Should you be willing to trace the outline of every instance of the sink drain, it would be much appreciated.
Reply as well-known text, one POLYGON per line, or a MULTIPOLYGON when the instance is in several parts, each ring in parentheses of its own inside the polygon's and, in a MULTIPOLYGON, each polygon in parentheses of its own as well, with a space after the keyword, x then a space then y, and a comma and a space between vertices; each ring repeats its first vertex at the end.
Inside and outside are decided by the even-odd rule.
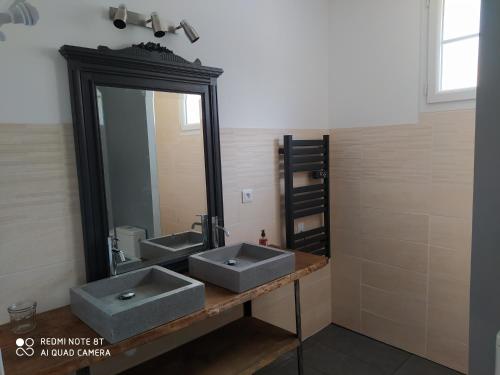
POLYGON ((230 259, 224 262, 226 265, 233 266, 237 265, 237 261, 233 259, 230 259))
POLYGON ((120 297, 117 297, 121 300, 128 300, 133 298, 134 296, 135 298, 135 292, 131 291, 130 292, 126 292, 118 296, 120 297))

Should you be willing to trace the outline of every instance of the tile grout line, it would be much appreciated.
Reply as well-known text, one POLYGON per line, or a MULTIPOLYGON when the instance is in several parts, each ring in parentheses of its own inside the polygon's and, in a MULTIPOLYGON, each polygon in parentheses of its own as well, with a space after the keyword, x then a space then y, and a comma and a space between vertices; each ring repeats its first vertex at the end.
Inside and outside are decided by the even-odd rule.
MULTIPOLYGON (((425 329, 424 346, 424 351, 426 358, 428 355, 428 346, 429 324, 429 304, 430 284, 431 250, 430 238, 431 234, 431 216, 429 213, 428 218, 428 222, 427 245, 427 252, 428 256, 427 263, 426 303, 425 329)), ((431 125, 431 154, 430 163, 431 185, 431 190, 432 188, 433 164, 434 137, 434 127, 435 126, 431 125)))
POLYGON ((402 369, 405 364, 415 355, 413 354, 410 353, 410 354, 401 365, 397 368, 395 370, 392 375, 397 375, 397 373, 398 373, 400 369, 402 369))
MULTIPOLYGON (((359 184, 359 202, 358 202, 360 209, 359 213, 360 217, 359 216, 360 224, 360 234, 362 235, 363 231, 362 224, 362 209, 361 205, 362 201, 362 190, 363 182, 362 184, 363 172, 362 174, 363 166, 363 162, 365 158, 364 136, 363 135, 364 131, 361 131, 360 138, 361 138, 360 173, 360 177, 358 182, 359 184)), ((364 333, 363 325, 362 321, 363 321, 362 296, 363 271, 363 265, 364 259, 362 258, 360 263, 359 284, 359 328, 360 332, 364 333)))
MULTIPOLYGON (((414 354, 402 349, 383 342, 366 335, 347 329, 345 329, 351 332, 355 335, 372 341, 381 344, 385 347, 397 350, 408 354, 407 358, 396 368, 394 373, 389 375, 394 375, 411 357, 415 356, 414 354)), ((318 345, 329 351, 336 353, 343 356, 354 360, 359 363, 362 363, 370 367, 379 368, 375 364, 358 357, 351 354, 345 353, 330 347, 320 342, 318 342, 313 345, 318 345)), ((319 372, 324 373, 320 370, 313 365, 312 367, 319 372)))

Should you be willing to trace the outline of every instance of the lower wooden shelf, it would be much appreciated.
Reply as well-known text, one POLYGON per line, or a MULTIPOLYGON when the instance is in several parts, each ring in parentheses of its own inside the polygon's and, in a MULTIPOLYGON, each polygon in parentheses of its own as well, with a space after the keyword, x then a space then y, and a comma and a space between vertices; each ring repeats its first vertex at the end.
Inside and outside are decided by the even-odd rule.
POLYGON ((160 356, 121 373, 123 375, 179 374, 188 375, 222 375, 251 374, 271 363, 281 355, 297 347, 300 343, 295 335, 282 329, 252 317, 244 317, 221 328, 160 356))

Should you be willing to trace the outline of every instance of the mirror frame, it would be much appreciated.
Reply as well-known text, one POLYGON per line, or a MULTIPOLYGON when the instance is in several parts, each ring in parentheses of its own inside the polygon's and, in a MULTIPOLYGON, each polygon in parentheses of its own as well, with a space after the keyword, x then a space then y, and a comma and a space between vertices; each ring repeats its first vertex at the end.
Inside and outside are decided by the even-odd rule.
MULTIPOLYGON (((217 78, 223 73, 222 69, 202 66, 199 60, 191 63, 158 44, 150 43, 142 43, 119 50, 112 50, 104 46, 94 49, 65 45, 58 51, 66 58, 68 67, 74 135, 79 188, 87 282, 98 280, 110 276, 110 261, 107 240, 109 235, 106 204, 105 187, 96 93, 96 86, 107 86, 160 91, 201 94, 203 102, 203 125, 207 204, 209 218, 217 216, 220 224, 224 226, 217 92, 217 78)), ((168 268, 184 268, 188 260, 186 256, 175 261, 168 268)), ((208 234, 209 244, 213 244, 213 234, 211 229, 208 234)))

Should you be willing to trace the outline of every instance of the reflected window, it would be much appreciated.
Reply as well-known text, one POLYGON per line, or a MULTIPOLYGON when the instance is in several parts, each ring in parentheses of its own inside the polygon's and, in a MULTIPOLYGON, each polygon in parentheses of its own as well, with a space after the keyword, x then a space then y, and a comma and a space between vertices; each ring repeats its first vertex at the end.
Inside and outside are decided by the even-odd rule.
POLYGON ((201 130, 202 114, 202 108, 201 95, 193 94, 183 94, 181 102, 181 127, 183 131, 201 130))

